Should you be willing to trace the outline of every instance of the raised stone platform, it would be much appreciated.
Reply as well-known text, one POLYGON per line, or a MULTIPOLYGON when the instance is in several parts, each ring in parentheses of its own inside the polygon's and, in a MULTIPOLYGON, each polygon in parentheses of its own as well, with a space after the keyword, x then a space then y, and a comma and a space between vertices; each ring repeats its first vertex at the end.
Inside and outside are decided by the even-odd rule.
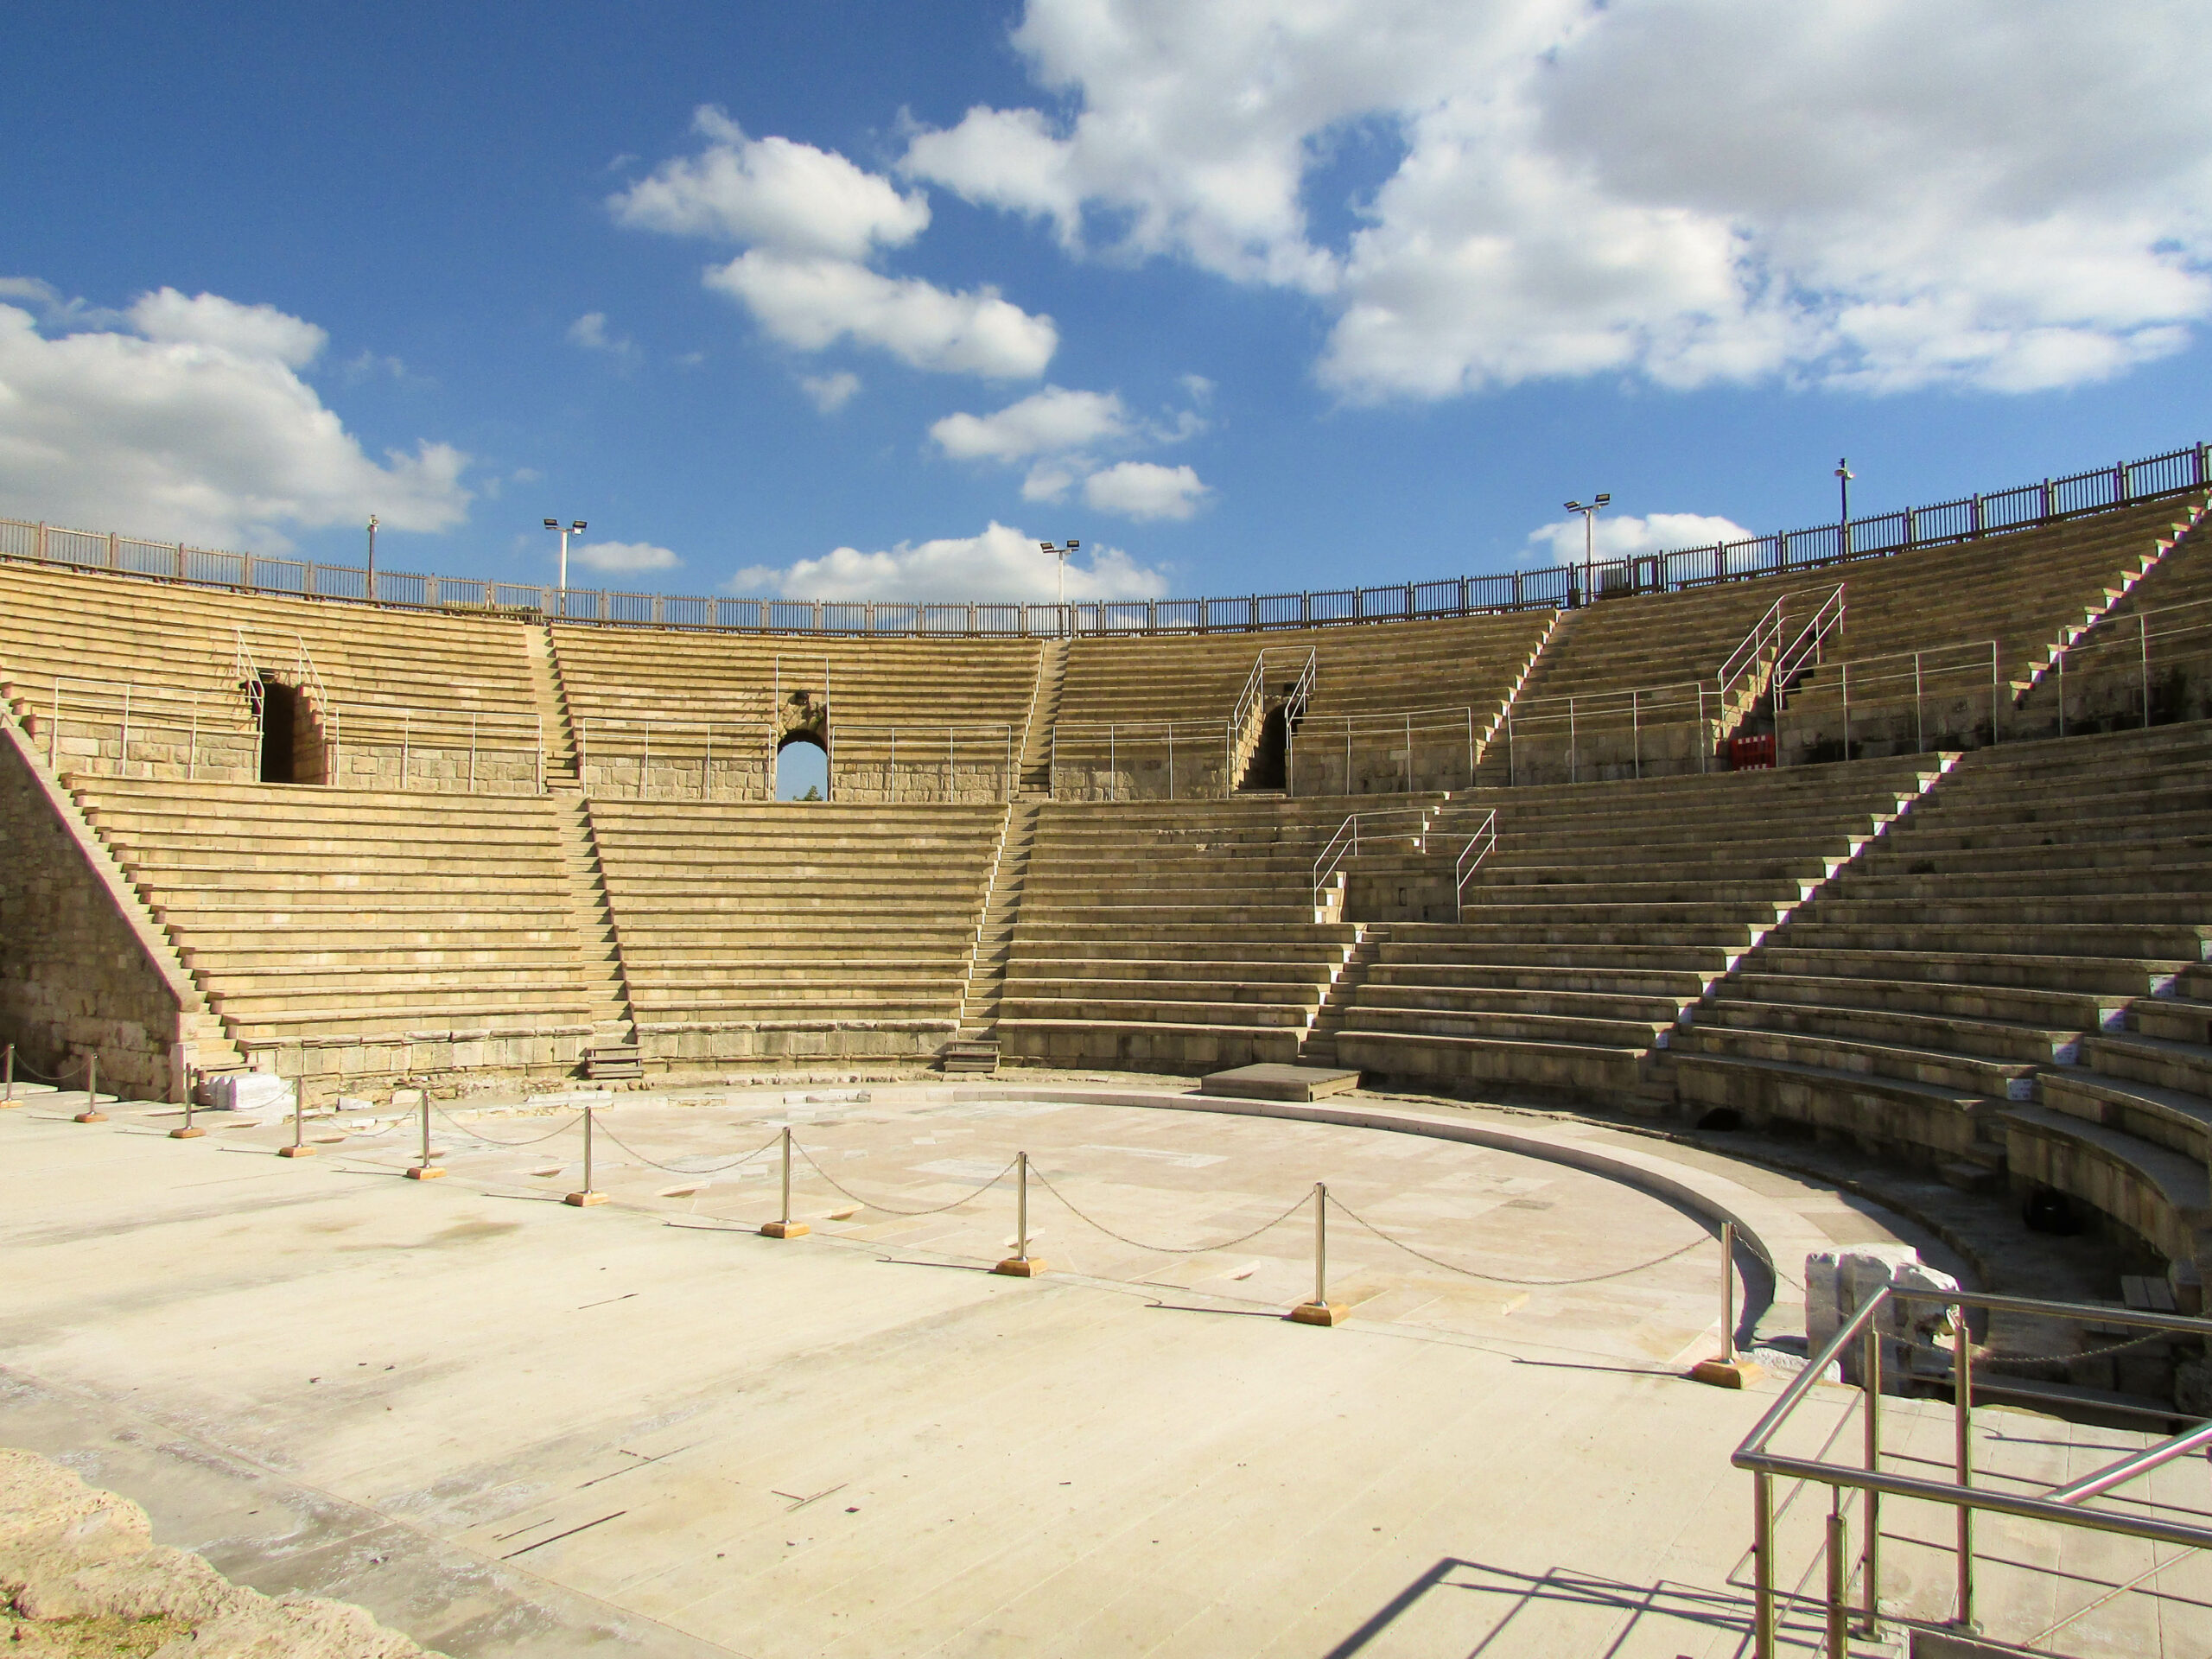
POLYGON ((1263 1100, 1306 1102, 1355 1090, 1359 1084, 1359 1071, 1263 1062, 1210 1074, 1203 1079, 1199 1092, 1212 1096, 1263 1100))

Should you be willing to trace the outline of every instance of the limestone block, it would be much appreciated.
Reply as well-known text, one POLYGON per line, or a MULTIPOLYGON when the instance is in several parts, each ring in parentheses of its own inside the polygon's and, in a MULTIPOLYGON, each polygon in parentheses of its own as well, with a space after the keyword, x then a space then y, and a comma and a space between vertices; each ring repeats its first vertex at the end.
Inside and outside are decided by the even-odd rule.
MULTIPOLYGON (((1888 1286, 1908 1289, 1957 1290, 1956 1280, 1921 1264, 1916 1249, 1904 1244, 1868 1245, 1812 1253, 1805 1262, 1806 1308, 1808 1352, 1818 1353, 1869 1299, 1888 1286)), ((1911 1340, 1926 1341, 1943 1319, 1942 1310, 1935 1305, 1892 1303, 1883 1319, 1883 1392, 1903 1393, 1911 1340)), ((1855 1341, 1841 1357, 1843 1379, 1854 1383, 1860 1379, 1863 1348, 1855 1341)))

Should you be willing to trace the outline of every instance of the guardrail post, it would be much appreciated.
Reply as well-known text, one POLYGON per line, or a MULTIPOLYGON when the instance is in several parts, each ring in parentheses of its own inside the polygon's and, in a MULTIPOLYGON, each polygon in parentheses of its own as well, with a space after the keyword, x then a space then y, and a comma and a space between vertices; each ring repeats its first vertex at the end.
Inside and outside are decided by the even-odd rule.
POLYGON ((1631 689, 1632 751, 1634 775, 1637 779, 1641 779, 1640 722, 1640 689, 1631 689))
MULTIPOLYGON (((1973 1376, 1972 1340, 1966 1308, 1961 1305, 1954 1306, 1955 1476, 1960 1488, 1970 1487, 1972 1471, 1971 1426, 1973 1376)), ((1958 1507, 1956 1530, 1957 1605, 1956 1625, 1969 1631, 1978 1629, 1974 1618, 1973 1509, 1963 1503, 1958 1507)))
POLYGON ((471 720, 471 738, 469 757, 468 792, 475 793, 477 779, 478 714, 472 710, 471 720))
POLYGON ((1570 728, 1570 783, 1579 782, 1579 753, 1577 734, 1575 698, 1571 695, 1568 699, 1568 709, 1570 728))
POLYGON ((1753 1554, 1754 1579, 1754 1659, 1776 1659, 1772 1549, 1773 1551, 1772 1476, 1763 1471, 1753 1471, 1754 1531, 1753 1554))
POLYGON ((1844 731, 1844 747, 1843 759, 1847 762, 1852 757, 1851 720, 1848 681, 1848 662, 1845 661, 1839 664, 1840 670, 1844 731))
MULTIPOLYGON (((1922 653, 1916 650, 1914 654, 1916 698, 1916 752, 1925 752, 1922 653)), ((2063 735, 2063 656, 2062 652, 2060 661, 2062 679, 2061 683, 2061 734, 2063 735)))
POLYGON ((760 1231, 763 1236, 778 1239, 786 1239, 805 1236, 811 1231, 808 1224, 792 1222, 791 1216, 791 1195, 792 1161, 792 1135, 787 1125, 779 1136, 781 1154, 779 1219, 762 1225, 760 1231))
POLYGON ((107 1121, 106 1116, 99 1110, 97 1082, 98 1059, 96 1052, 87 1056, 86 1081, 87 1101, 86 1110, 76 1115, 73 1121, 81 1123, 97 1123, 107 1121))
POLYGON ((1832 1509, 1826 1521, 1825 1552, 1826 1578, 1825 1623, 1827 1659, 1848 1659, 1847 1605, 1848 1552, 1848 1526, 1840 1509, 1840 1488, 1832 1488, 1832 1509))
MULTIPOLYGON (((1174 800, 1175 772, 1173 721, 1172 718, 1167 722, 1166 733, 1167 750, 1167 766, 1166 776, 1167 798, 1171 801, 1174 800)), ((1233 770, 1233 750, 1230 750, 1230 764, 1233 770)), ((1226 787, 1224 793, 1225 799, 1227 792, 1226 787)))
POLYGON ((1404 715, 1404 735, 1406 764, 1405 772, 1405 788, 1407 792, 1413 792, 1413 747, 1410 731, 1410 711, 1404 715))
POLYGON ((2140 664, 2140 677, 2143 704, 2142 726, 2147 729, 2151 724, 2151 701, 2148 674, 2147 623, 2146 612, 2138 611, 2140 664))
POLYGON ((430 1111, 429 1093, 426 1088, 420 1093, 420 1152, 417 1165, 404 1171, 404 1178, 417 1180, 427 1180, 443 1178, 448 1172, 431 1164, 430 1130, 429 1120, 430 1111))
POLYGON ((1043 1260, 1031 1256, 1029 1251, 1028 1198, 1027 1193, 1029 1162, 1027 1151, 1017 1153, 1017 1227, 1015 1255, 999 1262, 992 1271, 999 1274, 1027 1278, 1039 1276, 1046 1271, 1048 1266, 1043 1260))
POLYGON ((582 1189, 565 1195, 563 1203, 575 1207, 587 1207, 607 1203, 607 1195, 594 1189, 593 1183, 594 1126, 594 1109, 588 1105, 583 1109, 583 1128, 582 1189))
MULTIPOLYGON (((1864 1336, 1862 1373, 1865 1466, 1869 1475, 1878 1471, 1880 1447, 1879 1405, 1883 1388, 1881 1332, 1871 1320, 1864 1336)), ((1879 1586, 1880 1492, 1869 1488, 1863 1491, 1863 1530, 1864 1611, 1860 1630, 1870 1637, 1879 1634, 1879 1586)))

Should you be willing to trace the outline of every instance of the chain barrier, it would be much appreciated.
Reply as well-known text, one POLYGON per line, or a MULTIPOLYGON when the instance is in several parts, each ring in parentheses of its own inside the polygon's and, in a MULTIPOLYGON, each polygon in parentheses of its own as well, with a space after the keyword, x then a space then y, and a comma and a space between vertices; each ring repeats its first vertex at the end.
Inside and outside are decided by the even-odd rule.
POLYGON ((903 1210, 864 1198, 844 1186, 823 1170, 807 1148, 794 1141, 794 1148, 825 1182, 843 1196, 863 1206, 901 1217, 921 1217, 942 1213, 960 1207, 998 1184, 1015 1166, 1016 1160, 1011 1160, 992 1178, 960 1198, 950 1204, 918 1210, 903 1210))
POLYGON ((580 1109, 573 1118, 544 1135, 519 1141, 509 1141, 482 1135, 474 1128, 461 1124, 442 1109, 434 1105, 429 1109, 455 1132, 499 1147, 517 1148, 537 1145, 569 1131, 582 1120, 583 1111, 580 1109))
POLYGON ((389 1135, 411 1121, 408 1116, 397 1116, 380 1128, 371 1130, 351 1129, 334 1120, 322 1127, 333 1129, 347 1139, 375 1139, 389 1135))
POLYGON ((1194 1255, 1235 1248, 1281 1224, 1309 1203, 1309 1195, 1302 1195, 1281 1213, 1247 1233, 1225 1241, 1188 1247, 1158 1245, 1133 1238, 1109 1227, 1085 1212, 1033 1166, 1030 1178, 1052 1192, 1069 1211, 1088 1224, 1119 1242, 1141 1249, 1175 1255, 1194 1255))
POLYGON ((2031 1355, 1986 1351, 1976 1352, 1973 1367, 1977 1370, 1993 1363, 2027 1366, 2059 1364, 2108 1356, 2174 1339, 2177 1332, 2163 1332, 2067 1354, 2031 1355))
POLYGON ((1627 1276, 1672 1261, 1713 1240, 1704 1234, 1677 1249, 1643 1262, 1605 1273, 1563 1279, 1533 1279, 1481 1272, 1440 1260, 1387 1233, 1330 1194, 1326 1201, 1380 1240, 1442 1269, 1484 1281, 1531 1287, 1560 1287, 1598 1283, 1627 1276))
MULTIPOLYGON (((66 1079, 71 1068, 66 1067, 60 1074, 48 1074, 29 1063, 19 1048, 16 1052, 15 1065, 19 1071, 28 1073, 36 1080, 58 1085, 66 1079)), ((89 1065, 89 1061, 75 1068, 80 1077, 85 1074, 89 1065)))
POLYGON ((776 1146, 780 1136, 774 1137, 754 1151, 723 1163, 703 1168, 687 1168, 655 1160, 636 1149, 601 1122, 595 1131, 641 1162, 653 1168, 680 1176, 700 1176, 717 1173, 751 1161, 776 1146))

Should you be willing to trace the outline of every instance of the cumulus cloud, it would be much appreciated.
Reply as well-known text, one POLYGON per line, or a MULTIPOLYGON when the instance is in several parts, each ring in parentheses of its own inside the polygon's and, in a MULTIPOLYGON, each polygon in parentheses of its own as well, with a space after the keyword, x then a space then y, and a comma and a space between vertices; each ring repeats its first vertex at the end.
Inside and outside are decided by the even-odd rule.
POLYGON ((944 417, 930 428, 931 437, 946 455, 961 460, 988 459, 1011 465, 1040 454, 1081 449, 1104 441, 1119 441, 1131 435, 1132 421, 1118 394, 1070 390, 1051 385, 987 416, 959 412, 944 417))
POLYGON ((850 259, 866 258, 877 246, 900 246, 915 239, 931 221, 926 198, 919 192, 903 196, 888 181, 860 168, 842 156, 778 137, 752 140, 721 110, 708 105, 695 113, 695 130, 709 141, 700 156, 672 159, 608 200, 617 221, 631 226, 850 259))
POLYGON ((625 543, 610 541, 571 546, 571 560, 592 570, 611 573, 635 573, 672 569, 683 563, 671 550, 646 543, 625 543))
POLYGON ((827 416, 841 409, 861 391, 861 382, 857 375, 849 371, 839 371, 826 375, 800 377, 799 385, 821 413, 827 416))
POLYGON ((882 350, 919 369, 1020 379, 1041 374, 1058 346, 1058 331, 1051 317, 1027 314, 990 285, 951 291, 918 277, 886 276, 868 262, 914 240, 930 223, 928 202, 921 192, 907 194, 841 156, 781 137, 751 139, 721 111, 706 106, 695 117, 695 129, 708 141, 699 156, 674 158, 607 201, 616 221, 634 227, 743 244, 746 251, 703 273, 706 285, 743 303, 770 338, 799 351, 819 352, 842 340, 882 350))
MULTIPOLYGON (((448 444, 426 442, 375 462, 300 375, 327 342, 321 328, 272 308, 163 289, 137 300, 112 329, 42 335, 30 312, 0 303, 0 512, 99 529, 112 527, 202 543, 287 550, 284 529, 364 522, 371 512, 390 530, 442 531, 464 520, 471 493, 459 481, 468 458, 448 444)), ((83 315, 73 306, 54 308, 48 315, 83 315)))
POLYGON ((600 312, 590 312, 579 316, 566 332, 569 342, 583 349, 626 357, 636 349, 629 338, 609 334, 606 314, 600 312))
MULTIPOLYGON (((749 597, 901 601, 960 600, 1049 602, 1056 597, 1058 561, 1040 553, 1038 539, 993 520, 979 536, 899 543, 889 550, 865 552, 848 546, 781 568, 758 566, 741 570, 728 585, 730 591, 749 597)), ((1161 569, 1141 566, 1119 549, 1092 547, 1065 567, 1066 594, 1070 601, 1118 600, 1157 597, 1166 592, 1166 576, 1161 569)))
MULTIPOLYGON (((1205 430, 1206 422, 1192 410, 1184 410, 1166 422, 1140 419, 1116 394, 1049 386, 987 416, 957 411, 936 422, 929 430, 937 448, 954 460, 990 461, 1009 466, 1032 461, 1020 489, 1025 499, 1058 501, 1080 482, 1086 503, 1094 509, 1139 518, 1188 518, 1208 491, 1188 465, 1175 468, 1126 461, 1102 468, 1093 454, 1100 448, 1127 448, 1177 442, 1205 430)), ((1191 382, 1210 392, 1211 385, 1198 377, 1185 377, 1185 389, 1199 395, 1191 382)))
POLYGON ((2013 392, 2094 382, 2183 347, 2212 303, 2212 129, 2164 118, 2194 98, 2195 25, 2184 9, 2139 0, 2094 8, 1971 0, 1944 7, 1830 0, 1783 7, 1731 0, 1304 0, 1296 6, 1154 6, 1138 0, 1031 0, 1013 38, 1054 110, 975 108, 950 130, 915 132, 899 164, 905 175, 1045 223, 1071 253, 1180 259, 1237 281, 1301 289, 1334 317, 1316 372, 1348 397, 1440 398, 1539 378, 1627 373, 1673 387, 1781 378, 1887 391, 1936 385, 2013 392), (1381 132, 1390 164, 1345 200, 1351 229, 1333 238, 1317 231, 1307 199, 1344 133, 1381 132))
POLYGON ((884 350, 917 368, 1007 379, 1041 374, 1057 346, 1057 331, 1050 318, 1027 315, 990 288, 952 293, 916 277, 888 277, 856 263, 832 258, 793 257, 754 248, 706 274, 706 285, 741 299, 770 336, 800 351, 820 351, 844 338, 884 350))
POLYGON ((1150 462, 1124 461, 1090 475, 1084 482, 1084 499, 1091 508, 1140 519, 1188 519, 1210 493, 1191 466, 1167 467, 1150 462))
MULTIPOLYGON (((1595 522, 1592 540, 1598 560, 1613 560, 1686 549, 1701 548, 1751 538, 1753 533, 1723 516, 1663 512, 1643 516, 1601 514, 1595 522)), ((1586 556, 1585 525, 1580 515, 1541 526, 1529 533, 1522 557, 1516 562, 1523 565, 1580 564, 1586 556)))

